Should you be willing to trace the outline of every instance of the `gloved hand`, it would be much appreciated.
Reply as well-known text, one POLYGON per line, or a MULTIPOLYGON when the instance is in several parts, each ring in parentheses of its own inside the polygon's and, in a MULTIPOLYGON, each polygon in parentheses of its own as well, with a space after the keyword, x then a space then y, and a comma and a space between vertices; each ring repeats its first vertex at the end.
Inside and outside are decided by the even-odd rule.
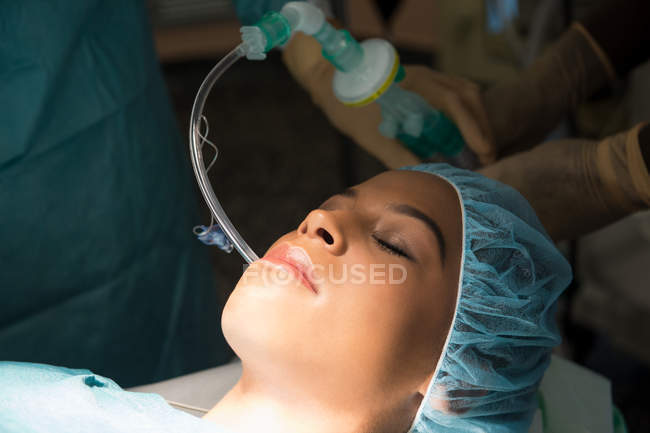
POLYGON ((532 149, 501 160, 480 170, 482 174, 510 185, 523 194, 530 202, 551 237, 555 240, 574 239, 605 226, 634 212, 650 208, 650 176, 647 169, 650 164, 650 134, 646 135, 650 126, 639 125, 631 130, 606 138, 600 142, 583 139, 568 139, 547 142, 532 149))
POLYGON ((406 165, 412 165, 420 162, 418 158, 404 147, 399 141, 387 138, 380 134, 378 127, 381 121, 380 107, 376 104, 371 104, 361 107, 349 107, 342 104, 335 96, 332 89, 332 80, 335 69, 321 54, 321 48, 316 40, 301 33, 296 33, 286 46, 282 53, 285 64, 290 72, 296 80, 310 95, 314 103, 321 108, 330 121, 339 131, 348 136, 368 152, 376 157, 389 168, 396 168, 406 165))
POLYGON ((588 32, 581 24, 576 23, 567 31, 530 67, 517 78, 497 84, 487 89, 483 96, 485 107, 494 138, 497 152, 500 156, 528 148, 537 144, 557 126, 561 120, 581 102, 615 78, 615 72, 608 58, 588 32))
MULTIPOLYGON (((498 84, 488 89, 482 95, 476 84, 458 77, 448 76, 421 66, 405 67, 406 77, 401 86, 421 95, 435 108, 440 109, 456 123, 469 147, 476 153, 483 164, 490 164, 500 155, 525 149, 538 144, 573 108, 616 76, 608 58, 581 24, 575 24, 546 51, 544 55, 516 79, 498 84)), ((285 62, 294 76, 309 92, 335 126, 381 160, 389 167, 396 167, 415 158, 410 152, 398 148, 401 144, 393 140, 388 140, 376 131, 382 117, 374 104, 359 109, 344 107, 333 96, 330 83, 333 70, 322 57, 316 43, 301 35, 285 52, 285 62)))
MULTIPOLYGON (((333 94, 331 82, 335 69, 329 62, 322 57, 319 44, 312 38, 299 33, 288 43, 283 52, 284 62, 293 76, 310 94, 315 104, 321 108, 335 127, 353 139, 364 149, 375 156, 389 168, 395 168, 420 162, 418 158, 404 147, 398 140, 389 139, 380 134, 378 128, 381 121, 381 113, 378 104, 372 104, 362 107, 348 107, 339 102, 333 94)), ((485 112, 482 105, 479 89, 475 84, 463 79, 444 75, 422 66, 405 66, 406 78, 401 84, 406 89, 420 94, 433 106, 443 111, 455 121, 472 150, 478 155, 483 164, 493 162, 495 155, 485 112)))
POLYGON ((403 86, 407 89, 418 93, 434 107, 440 109, 456 123, 469 147, 477 154, 484 165, 491 163, 499 156, 525 149, 538 144, 572 110, 586 98, 615 78, 615 72, 607 57, 583 26, 577 22, 531 66, 515 79, 497 84, 489 88, 482 94, 476 84, 458 77, 448 76, 424 67, 408 68, 403 86))
POLYGON ((406 76, 404 80, 400 85, 405 89, 420 95, 433 107, 441 111, 454 121, 469 148, 476 154, 483 165, 491 164, 496 158, 496 150, 480 88, 477 84, 463 78, 444 74, 424 66, 405 66, 406 76))
POLYGON ((253 25, 266 13, 270 11, 279 11, 285 3, 286 3, 290 0, 234 0, 234 4, 238 18, 239 18, 243 25, 253 25))
MULTIPOLYGON (((364 149, 375 156, 390 168, 394 168, 420 162, 418 158, 404 147, 398 140, 389 139, 380 134, 378 128, 381 121, 381 112, 376 103, 361 107, 348 107, 339 102, 333 94, 331 83, 335 68, 323 58, 319 44, 312 38, 299 33, 288 43, 283 52, 283 58, 287 67, 294 77, 310 94, 315 104, 319 106, 336 128, 353 139, 364 149)), ((488 164, 496 160, 496 151, 479 87, 474 83, 464 79, 443 74, 423 66, 405 66, 406 77, 400 85, 406 89, 419 94, 432 106, 444 112, 456 123, 469 147, 476 153, 482 164, 488 164)))

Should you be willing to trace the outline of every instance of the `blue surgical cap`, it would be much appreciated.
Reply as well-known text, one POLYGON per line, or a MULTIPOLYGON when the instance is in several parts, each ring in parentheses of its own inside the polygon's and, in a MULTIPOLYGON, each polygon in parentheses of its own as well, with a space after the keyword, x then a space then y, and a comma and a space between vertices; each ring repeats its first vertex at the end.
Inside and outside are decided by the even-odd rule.
POLYGON ((460 199, 463 222, 463 249, 456 311, 444 348, 410 431, 418 433, 461 432, 511 433, 528 431, 537 404, 536 391, 550 360, 551 349, 561 341, 555 321, 556 300, 572 279, 570 266, 549 237, 528 202, 514 189, 476 173, 452 167, 446 164, 423 164, 402 169, 424 172, 439 176, 454 186, 460 199))

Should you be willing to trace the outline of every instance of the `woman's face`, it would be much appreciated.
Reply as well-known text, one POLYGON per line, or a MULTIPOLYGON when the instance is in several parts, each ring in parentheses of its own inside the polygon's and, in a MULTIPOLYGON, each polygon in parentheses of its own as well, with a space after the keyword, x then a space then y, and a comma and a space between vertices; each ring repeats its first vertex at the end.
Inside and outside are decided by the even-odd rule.
POLYGON ((307 215, 298 228, 277 240, 262 259, 249 266, 229 298, 223 314, 222 327, 228 341, 248 369, 270 383, 276 380, 284 387, 304 388, 306 392, 350 405, 361 399, 389 399, 402 397, 418 389, 435 368, 454 313, 461 257, 461 213, 457 194, 447 182, 428 173, 390 170, 329 199, 307 215))

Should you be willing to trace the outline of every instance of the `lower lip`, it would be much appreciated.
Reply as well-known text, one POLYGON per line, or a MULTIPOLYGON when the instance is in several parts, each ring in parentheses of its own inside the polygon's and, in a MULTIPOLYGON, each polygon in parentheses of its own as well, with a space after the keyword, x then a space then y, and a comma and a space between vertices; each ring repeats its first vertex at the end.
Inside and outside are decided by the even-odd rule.
POLYGON ((261 261, 265 261, 275 265, 279 265, 295 278, 303 285, 311 290, 315 293, 318 293, 315 288, 302 272, 301 272, 295 267, 291 264, 285 261, 279 259, 273 258, 265 258, 267 257, 261 259, 261 261))

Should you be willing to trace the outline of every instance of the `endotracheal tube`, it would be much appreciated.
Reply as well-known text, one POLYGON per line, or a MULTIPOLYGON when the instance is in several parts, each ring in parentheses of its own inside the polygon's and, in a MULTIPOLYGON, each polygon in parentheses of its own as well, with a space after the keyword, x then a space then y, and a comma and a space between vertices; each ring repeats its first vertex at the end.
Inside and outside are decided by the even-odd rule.
POLYGON ((294 32, 299 31, 312 36, 321 44, 323 56, 337 68, 332 84, 335 95, 344 104, 351 106, 361 106, 376 101, 380 104, 382 112, 382 122, 379 129, 384 136, 401 140, 411 151, 424 159, 439 153, 453 164, 468 168, 475 168, 476 159, 466 146, 456 126, 443 114, 431 107, 417 94, 402 89, 398 84, 405 76, 396 51, 389 42, 379 39, 372 39, 359 43, 345 30, 337 30, 326 21, 323 12, 316 7, 305 2, 288 2, 280 12, 267 13, 256 25, 241 27, 242 43, 222 59, 208 74, 201 85, 195 99, 191 115, 189 136, 192 163, 201 192, 209 207, 212 217, 210 226, 196 226, 193 231, 201 241, 210 245, 216 245, 226 252, 236 249, 249 264, 259 258, 237 231, 225 213, 213 190, 208 177, 208 172, 216 160, 218 149, 208 138, 208 124, 202 113, 206 99, 216 81, 238 60, 243 57, 253 60, 263 60, 270 49, 285 44, 294 32), (203 158, 203 148, 206 143, 215 151, 211 161, 206 168, 203 158))
POLYGON ((226 252, 236 249, 249 264, 259 258, 237 231, 223 209, 213 190, 208 177, 208 171, 213 165, 218 153, 217 147, 207 139, 207 122, 202 113, 207 97, 216 81, 239 59, 247 54, 249 48, 244 44, 240 44, 220 61, 208 74, 201 85, 196 95, 191 114, 189 136, 191 158, 194 171, 202 194, 211 212, 212 220, 209 227, 201 226, 194 227, 194 231, 201 241, 210 245, 216 245, 226 252), (211 145, 215 153, 209 165, 206 168, 203 157, 203 148, 205 144, 211 145), (202 125, 205 125, 205 131, 202 131, 202 125))

